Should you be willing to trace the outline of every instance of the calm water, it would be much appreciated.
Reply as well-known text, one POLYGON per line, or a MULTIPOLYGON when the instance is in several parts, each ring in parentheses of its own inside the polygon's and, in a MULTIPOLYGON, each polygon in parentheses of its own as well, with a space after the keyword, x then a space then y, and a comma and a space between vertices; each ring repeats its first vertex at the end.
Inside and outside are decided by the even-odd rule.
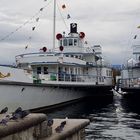
POLYGON ((120 95, 114 95, 114 97, 113 98, 95 99, 89 99, 64 107, 60 109, 54 110, 53 112, 49 112, 45 113, 47 114, 49 118, 66 118, 64 117, 73 118, 89 118, 91 119, 91 123, 86 128, 86 140, 140 140, 140 110, 139 105, 140 107, 140 101, 127 99, 122 98, 120 95))

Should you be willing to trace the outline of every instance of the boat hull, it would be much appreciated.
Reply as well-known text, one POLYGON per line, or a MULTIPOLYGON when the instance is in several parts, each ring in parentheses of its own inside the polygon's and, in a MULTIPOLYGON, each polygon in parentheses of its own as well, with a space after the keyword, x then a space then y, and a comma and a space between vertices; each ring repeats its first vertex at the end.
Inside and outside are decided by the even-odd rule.
POLYGON ((88 96, 95 96, 100 95, 98 96, 104 95, 111 94, 113 93, 109 92, 111 88, 111 86, 102 86, 104 87, 98 86, 83 86, 55 85, 38 84, 34 84, 14 82, 1 82, 0 85, 0 107, 3 108, 6 106, 9 108, 9 112, 13 112, 16 108, 20 106, 24 109, 28 109, 33 110, 41 109, 47 107, 51 107, 55 105, 56 106, 60 104, 67 103, 72 101, 81 99, 88 96), (101 92, 102 90, 102 94, 101 92))
POLYGON ((140 96, 140 87, 135 88, 137 87, 129 87, 127 88, 121 88, 122 91, 126 93, 125 94, 124 96, 140 96))

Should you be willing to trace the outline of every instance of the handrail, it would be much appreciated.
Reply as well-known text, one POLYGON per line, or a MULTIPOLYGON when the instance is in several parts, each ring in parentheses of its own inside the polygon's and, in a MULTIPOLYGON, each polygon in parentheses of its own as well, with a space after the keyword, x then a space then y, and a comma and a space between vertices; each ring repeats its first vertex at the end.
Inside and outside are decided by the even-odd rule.
POLYGON ((23 57, 27 56, 27 57, 32 55, 33 56, 45 55, 43 56, 47 55, 56 54, 51 52, 50 53, 40 52, 38 53, 32 53, 22 54, 15 56, 16 59, 20 57, 22 58, 23 57))
POLYGON ((85 74, 86 75, 75 74, 59 73, 48 72, 47 74, 33 74, 34 79, 37 80, 52 81, 60 81, 75 82, 91 82, 100 83, 104 83, 105 79, 111 79, 112 81, 112 77, 102 76, 91 75, 85 74))
POLYGON ((133 77, 135 78, 130 78, 120 79, 121 81, 121 86, 122 88, 127 87, 127 88, 130 87, 140 87, 140 77, 133 77))

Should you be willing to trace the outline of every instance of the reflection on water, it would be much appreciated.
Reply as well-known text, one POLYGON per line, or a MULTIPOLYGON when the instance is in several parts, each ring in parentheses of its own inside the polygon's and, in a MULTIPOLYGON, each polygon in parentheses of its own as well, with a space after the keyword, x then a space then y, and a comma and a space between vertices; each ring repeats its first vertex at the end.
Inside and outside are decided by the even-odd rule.
POLYGON ((139 140, 140 138, 140 112, 139 105, 140 107, 140 102, 133 99, 125 99, 115 94, 113 98, 105 98, 101 99, 99 98, 87 99, 81 102, 70 105, 66 107, 64 107, 58 110, 54 110, 53 112, 47 113, 48 117, 53 118, 66 118, 64 117, 73 118, 90 118, 91 122, 86 128, 86 140, 139 140))
POLYGON ((72 104, 69 105, 55 110, 51 112, 47 112, 47 111, 45 112, 49 118, 66 118, 64 117, 73 118, 84 118, 89 116, 89 115, 93 110, 94 109, 99 110, 104 107, 108 105, 110 103, 112 103, 113 99, 112 97, 109 98, 100 100, 99 98, 86 98, 86 99, 76 103, 72 104))

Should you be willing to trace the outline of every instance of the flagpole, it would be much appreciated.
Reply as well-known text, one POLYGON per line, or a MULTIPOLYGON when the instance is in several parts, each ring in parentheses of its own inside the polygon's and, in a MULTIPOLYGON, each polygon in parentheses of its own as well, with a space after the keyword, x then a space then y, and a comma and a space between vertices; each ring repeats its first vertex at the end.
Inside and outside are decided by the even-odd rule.
POLYGON ((54 11, 53 16, 53 52, 55 49, 55 32, 56 28, 55 30, 56 26, 56 0, 54 0, 54 9, 53 13, 54 11))

